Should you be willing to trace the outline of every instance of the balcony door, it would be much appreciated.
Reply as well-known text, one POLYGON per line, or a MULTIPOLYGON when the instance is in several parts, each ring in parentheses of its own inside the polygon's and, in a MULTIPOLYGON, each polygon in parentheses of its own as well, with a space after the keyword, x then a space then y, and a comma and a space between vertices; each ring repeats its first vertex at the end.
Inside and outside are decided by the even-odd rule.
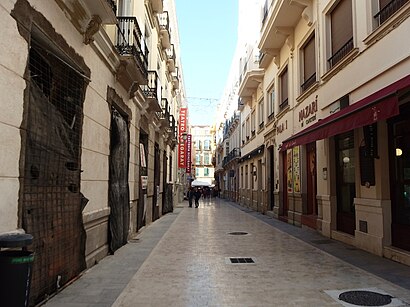
POLYGON ((120 16, 132 16, 131 11, 131 4, 132 0, 119 0, 118 3, 118 11, 117 15, 120 16))

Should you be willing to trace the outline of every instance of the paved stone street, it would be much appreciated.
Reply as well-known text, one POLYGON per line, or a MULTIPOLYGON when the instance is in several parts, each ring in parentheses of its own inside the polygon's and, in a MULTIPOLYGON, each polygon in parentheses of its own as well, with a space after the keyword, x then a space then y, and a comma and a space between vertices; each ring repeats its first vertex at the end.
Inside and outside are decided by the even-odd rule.
POLYGON ((410 268, 323 237, 313 231, 296 227, 245 209, 235 204, 218 199, 200 201, 200 208, 188 208, 186 202, 142 231, 139 237, 83 274, 80 278, 48 301, 46 307, 63 306, 344 306, 354 306, 338 299, 339 294, 348 290, 368 289, 373 292, 392 295, 391 303, 384 306, 403 306, 410 301, 410 268), (251 258, 255 263, 232 264, 230 258, 251 258))

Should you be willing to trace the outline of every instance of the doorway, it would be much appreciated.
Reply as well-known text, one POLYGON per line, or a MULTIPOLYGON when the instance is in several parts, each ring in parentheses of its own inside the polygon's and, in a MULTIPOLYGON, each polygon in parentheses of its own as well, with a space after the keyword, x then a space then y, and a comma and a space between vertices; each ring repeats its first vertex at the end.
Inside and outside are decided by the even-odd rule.
POLYGON ((336 170, 336 178, 337 210, 337 230, 353 235, 355 231, 355 211, 354 198, 356 193, 355 188, 355 165, 354 142, 354 135, 353 130, 352 131, 335 136, 336 170))
POLYGON ((129 187, 128 183, 129 163, 129 135, 128 124, 125 118, 114 108, 112 110, 111 123, 110 146, 109 169, 109 184, 108 191, 109 195, 108 200, 110 208, 109 227, 109 240, 110 252, 113 253, 119 248, 127 243, 128 238, 130 209, 129 200, 129 187))
POLYGON ((270 146, 268 150, 269 156, 269 168, 268 187, 268 203, 269 201, 268 209, 269 211, 273 211, 274 207, 274 192, 275 188, 274 181, 274 146, 270 146))
POLYGON ((306 210, 302 218, 302 224, 310 227, 316 230, 316 226, 318 209, 316 195, 317 197, 317 181, 316 158, 316 142, 314 142, 306 145, 306 189, 307 187, 306 196, 306 210))
POLYGON ((283 180, 282 189, 282 205, 279 211, 279 219, 283 221, 288 221, 288 172, 288 168, 291 167, 291 158, 288 162, 289 156, 292 157, 292 150, 288 155, 288 151, 284 151, 283 153, 282 151, 282 162, 283 166, 282 173, 282 182, 283 180))
POLYGON ((390 185, 392 209, 392 245, 405 250, 410 251, 410 136, 409 132, 410 122, 410 106, 400 112, 400 116, 389 122, 389 138, 390 178, 390 185))

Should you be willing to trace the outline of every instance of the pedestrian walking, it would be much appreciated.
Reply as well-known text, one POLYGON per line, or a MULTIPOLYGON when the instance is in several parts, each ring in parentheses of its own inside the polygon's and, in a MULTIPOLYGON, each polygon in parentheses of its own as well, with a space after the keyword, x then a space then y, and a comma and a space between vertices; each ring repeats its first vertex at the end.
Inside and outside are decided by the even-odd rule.
POLYGON ((188 200, 189 204, 189 207, 192 207, 192 204, 194 196, 194 192, 191 186, 188 190, 187 195, 188 200))
POLYGON ((199 206, 199 200, 201 196, 201 192, 200 190, 196 188, 194 193, 195 199, 195 208, 198 208, 199 206))

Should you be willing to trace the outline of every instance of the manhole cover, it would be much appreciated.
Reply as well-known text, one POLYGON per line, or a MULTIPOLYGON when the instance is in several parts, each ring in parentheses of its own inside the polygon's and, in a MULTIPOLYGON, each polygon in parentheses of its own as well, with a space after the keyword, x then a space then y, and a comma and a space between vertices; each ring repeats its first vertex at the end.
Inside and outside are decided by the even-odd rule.
POLYGON ((392 296, 379 293, 370 291, 348 291, 340 294, 339 299, 343 301, 354 305, 365 306, 384 306, 390 304, 392 301, 392 296))
POLYGON ((249 233, 245 232, 238 231, 236 232, 231 232, 228 234, 233 235, 246 235, 249 233))

